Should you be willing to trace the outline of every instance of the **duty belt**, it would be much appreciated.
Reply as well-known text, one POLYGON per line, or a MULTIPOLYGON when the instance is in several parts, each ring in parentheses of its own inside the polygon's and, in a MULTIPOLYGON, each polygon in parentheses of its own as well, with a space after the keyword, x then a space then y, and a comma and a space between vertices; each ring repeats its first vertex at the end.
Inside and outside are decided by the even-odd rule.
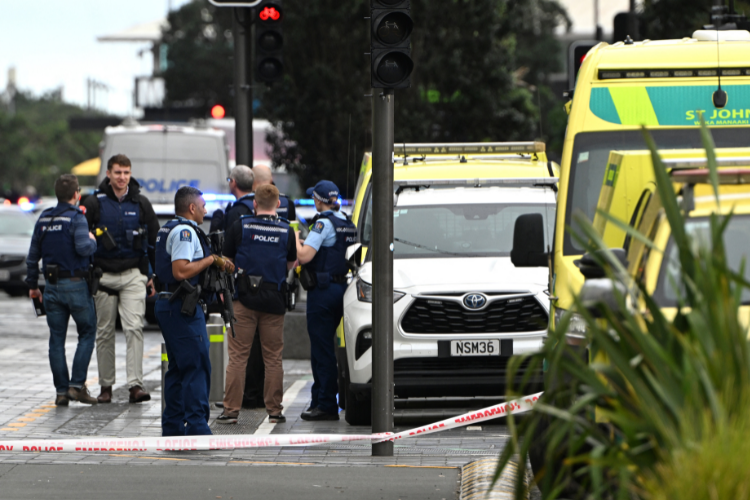
POLYGON ((335 283, 346 283, 347 281, 347 277, 346 273, 341 275, 331 275, 330 278, 330 282, 335 283))
POLYGON ((77 270, 72 272, 63 270, 58 271, 58 279, 75 278, 82 278, 86 279, 89 275, 87 270, 77 270))

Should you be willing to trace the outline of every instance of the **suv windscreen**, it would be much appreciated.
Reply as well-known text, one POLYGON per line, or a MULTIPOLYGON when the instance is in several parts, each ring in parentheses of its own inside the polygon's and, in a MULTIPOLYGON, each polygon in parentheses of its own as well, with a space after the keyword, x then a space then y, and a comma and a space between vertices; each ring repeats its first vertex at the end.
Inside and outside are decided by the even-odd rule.
MULTIPOLYGON (((546 231, 545 238, 545 246, 550 245, 554 226, 555 205, 551 204, 465 204, 398 207, 394 209, 394 259, 421 258, 474 257, 508 257, 512 248, 515 220, 522 214, 539 213, 544 217, 546 231)), ((366 254, 370 258, 372 252, 366 254)))
MULTIPOLYGON (((748 260, 748 241, 750 241, 750 215, 734 215, 730 221, 724 233, 724 242, 727 259, 730 269, 738 272, 744 263, 744 280, 750 280, 750 262, 743 262, 748 260)), ((661 307, 677 307, 677 296, 684 296, 684 289, 679 282, 681 266, 679 260, 678 249, 670 237, 660 271, 657 286, 654 296, 657 302, 661 307), (679 285, 681 290, 676 289, 679 285)), ((711 234, 710 223, 707 217, 689 219, 686 223, 686 231, 693 239, 694 245, 710 248, 711 244, 711 234)), ((744 288, 741 300, 743 304, 750 304, 750 289, 744 288)))
MULTIPOLYGON (((579 209, 593 221, 610 152, 614 150, 618 151, 647 150, 641 130, 626 131, 589 132, 576 134, 571 162, 569 186, 565 211, 565 224, 581 234, 577 224, 572 221, 572 214, 579 209)), ((698 128, 649 130, 659 149, 703 149, 698 128)), ((750 129, 746 126, 732 128, 711 128, 716 147, 750 147, 750 129)), ((579 242, 575 241, 566 229, 563 241, 563 255, 579 255, 584 253, 579 242)))

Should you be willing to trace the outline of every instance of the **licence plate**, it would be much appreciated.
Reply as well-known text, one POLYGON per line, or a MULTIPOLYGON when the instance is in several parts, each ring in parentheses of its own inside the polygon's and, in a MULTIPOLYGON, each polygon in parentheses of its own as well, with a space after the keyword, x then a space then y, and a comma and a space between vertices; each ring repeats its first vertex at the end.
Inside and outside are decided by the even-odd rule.
POLYGON ((0 281, 9 281, 10 279, 10 271, 6 270, 0 270, 0 281))
POLYGON ((451 341, 451 356, 500 356, 500 340, 467 340, 465 341, 451 341))

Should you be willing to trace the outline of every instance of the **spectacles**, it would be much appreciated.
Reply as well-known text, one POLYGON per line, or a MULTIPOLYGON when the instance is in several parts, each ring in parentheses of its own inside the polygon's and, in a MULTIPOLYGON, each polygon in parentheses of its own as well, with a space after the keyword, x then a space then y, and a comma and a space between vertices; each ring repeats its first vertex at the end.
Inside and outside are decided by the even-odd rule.
POLYGON ((231 177, 227 177, 226 180, 229 183, 231 183, 233 179, 231 177))

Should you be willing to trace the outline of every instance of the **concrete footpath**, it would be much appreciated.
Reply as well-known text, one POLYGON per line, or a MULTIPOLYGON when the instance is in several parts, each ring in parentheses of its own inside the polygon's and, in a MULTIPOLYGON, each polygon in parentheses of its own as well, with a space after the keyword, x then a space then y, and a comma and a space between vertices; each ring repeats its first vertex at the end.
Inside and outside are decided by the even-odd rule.
MULTIPOLYGON (((477 498, 478 486, 490 473, 491 465, 509 438, 503 419, 397 442, 392 457, 372 457, 370 444, 334 444, 321 446, 247 449, 198 452, 58 453, 0 452, 0 495, 1 499, 28 498, 157 498, 163 499, 279 497, 328 498, 477 498), (462 470, 472 468, 471 483, 462 482, 462 470), (481 460, 483 474, 477 474, 481 460)), ((161 432, 160 346, 162 341, 160 331, 144 331, 144 371, 146 388, 151 392, 152 400, 141 404, 128 404, 125 383, 125 342, 121 331, 116 335, 117 377, 113 404, 89 406, 73 402, 67 407, 54 407, 54 389, 47 359, 48 330, 45 321, 34 319, 28 299, 0 298, 0 440, 105 437, 159 436, 161 432)), ((309 360, 284 360, 284 401, 286 424, 269 424, 264 409, 242 410, 239 425, 217 425, 214 420, 221 410, 213 410, 210 424, 215 434, 369 434, 372 428, 348 426, 341 412, 341 421, 305 422, 299 416, 309 405, 312 380, 309 360)), ((99 394, 95 354, 90 365, 88 385, 93 395, 99 394)), ((70 364, 78 337, 72 322, 66 347, 70 364)), ((491 498, 512 498, 504 487, 504 496, 491 498)), ((397 432, 414 426, 397 426, 397 432)))

